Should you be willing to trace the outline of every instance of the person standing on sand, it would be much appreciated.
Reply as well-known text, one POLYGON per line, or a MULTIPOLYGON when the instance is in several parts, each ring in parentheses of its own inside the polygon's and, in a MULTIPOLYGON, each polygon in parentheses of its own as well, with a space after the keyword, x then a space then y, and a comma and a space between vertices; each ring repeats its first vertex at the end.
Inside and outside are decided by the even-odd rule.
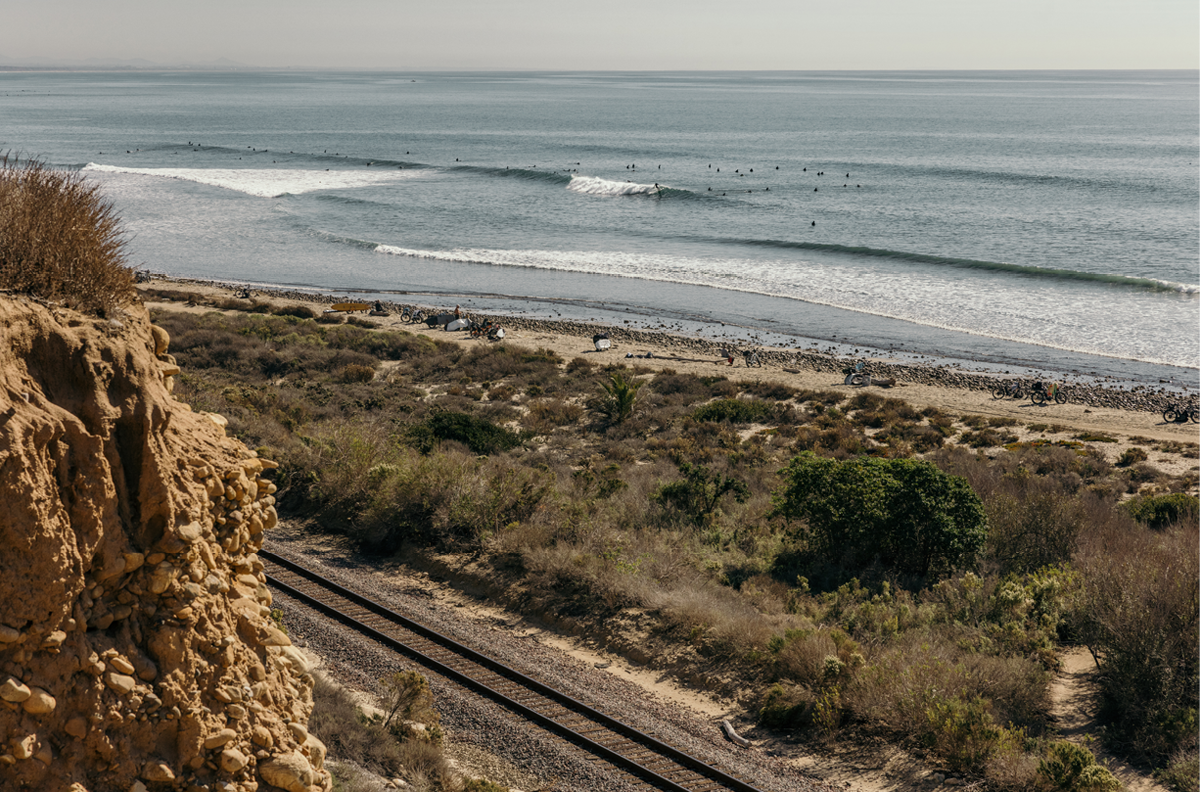
POLYGON ((456 305, 454 312, 455 318, 457 319, 461 318, 461 310, 459 305, 456 305))

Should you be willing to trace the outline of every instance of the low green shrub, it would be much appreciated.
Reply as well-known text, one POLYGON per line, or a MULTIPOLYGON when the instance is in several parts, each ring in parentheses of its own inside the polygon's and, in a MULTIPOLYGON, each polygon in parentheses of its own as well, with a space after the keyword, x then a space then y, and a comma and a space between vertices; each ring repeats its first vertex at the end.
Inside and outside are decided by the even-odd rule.
POLYGON ((306 305, 285 305, 276 308, 271 311, 274 315, 281 316, 289 316, 306 319, 314 319, 318 317, 318 313, 310 307, 306 305))
POLYGON ((424 740, 436 743, 441 742, 440 716, 433 708, 433 699, 427 680, 417 671, 397 671, 382 680, 381 698, 386 716, 383 721, 383 728, 401 740, 424 740), (418 723, 425 728, 416 728, 418 723))
POLYGON ((375 375, 375 371, 373 367, 368 365, 352 364, 348 364, 340 369, 334 374, 336 379, 344 383, 364 383, 372 381, 375 375))
POLYGON ((1195 745, 1198 723, 1200 672, 1197 665, 1197 647, 1200 643, 1200 557, 1196 552, 1199 528, 1194 520, 1159 529, 1111 528, 1097 533, 1081 546, 1073 562, 1078 571, 1080 584, 1067 619, 1071 631, 1098 659, 1097 677, 1101 694, 1100 716, 1107 722, 1105 737, 1110 747, 1125 755, 1159 764, 1182 749, 1195 745))
POLYGON ((1094 755, 1086 748, 1061 739, 1051 744, 1039 765, 1037 775, 1044 788, 1056 792, 1120 792, 1122 785, 1107 769, 1096 764, 1094 755))
POLYGON ((1085 432, 1073 435, 1074 439, 1084 442, 1093 442, 1114 443, 1118 442, 1117 439, 1107 435, 1091 432, 1085 432))
POLYGON ((726 495, 732 495, 737 502, 743 503, 750 497, 750 491, 745 482, 730 476, 717 473, 702 465, 693 465, 687 462, 680 462, 679 469, 682 479, 664 485, 653 495, 654 500, 669 509, 678 511, 696 525, 703 525, 716 510, 721 499, 726 495))
POLYGON ((978 696, 968 699, 935 697, 925 707, 926 728, 925 739, 938 755, 944 758, 952 769, 959 772, 977 772, 982 769, 1001 740, 1004 731, 993 722, 988 701, 978 696))
POLYGON ((434 440, 439 441, 453 440, 463 444, 476 454, 491 455, 517 447, 524 441, 519 434, 479 417, 465 413, 450 411, 439 411, 430 416, 422 425, 411 431, 417 448, 426 453, 432 450, 434 440))
POLYGON ((794 397, 798 392, 796 388, 776 381, 756 381, 743 383, 743 392, 753 395, 759 398, 777 401, 786 401, 794 397))
POLYGON ((346 690, 321 674, 316 674, 313 690, 313 708, 307 728, 325 744, 331 756, 357 764, 378 774, 389 777, 404 776, 411 779, 419 776, 430 782, 432 790, 453 791, 456 777, 439 746, 428 740, 400 740, 379 720, 367 718, 354 703, 346 690))
POLYGON ((703 422, 757 423, 765 423, 777 419, 780 414, 779 408, 773 404, 755 399, 720 399, 702 406, 693 411, 692 416, 695 420, 703 422))
POLYGON ((583 407, 576 403, 554 398, 530 401, 527 405, 528 411, 529 428, 539 433, 544 434, 555 427, 568 425, 576 422, 584 413, 583 407))
POLYGON ((846 400, 847 396, 842 392, 831 390, 816 390, 802 389, 794 395, 794 400, 799 403, 810 403, 814 405, 821 405, 825 407, 835 406, 846 400))
POLYGON ((812 694, 799 687, 776 684, 767 693, 760 708, 758 723, 769 728, 789 730, 803 727, 811 724, 815 700, 812 694))
POLYGON ((1126 503, 1123 508, 1135 520, 1153 529, 1160 529, 1177 522, 1196 522, 1200 515, 1200 497, 1181 493, 1172 494, 1134 498, 1126 503))

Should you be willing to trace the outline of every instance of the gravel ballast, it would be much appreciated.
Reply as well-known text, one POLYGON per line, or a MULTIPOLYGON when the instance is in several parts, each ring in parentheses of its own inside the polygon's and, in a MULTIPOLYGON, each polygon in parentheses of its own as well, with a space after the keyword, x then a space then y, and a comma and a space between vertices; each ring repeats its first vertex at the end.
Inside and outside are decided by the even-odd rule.
MULTIPOLYGON (((465 617, 459 609, 438 604, 411 580, 398 573, 378 571, 374 564, 350 553, 307 553, 302 536, 275 536, 268 549, 421 622, 638 729, 654 733, 661 740, 746 780, 765 792, 824 792, 830 788, 801 774, 780 757, 737 747, 724 738, 719 720, 711 720, 652 697, 637 685, 596 669, 557 650, 484 622, 465 617)), ((478 747, 517 767, 527 778, 493 779, 528 790, 543 789, 613 792, 645 788, 636 779, 440 676, 427 670, 276 592, 275 602, 296 642, 324 657, 328 673, 347 686, 375 692, 379 680, 395 671, 415 667, 428 677, 449 743, 478 747)))

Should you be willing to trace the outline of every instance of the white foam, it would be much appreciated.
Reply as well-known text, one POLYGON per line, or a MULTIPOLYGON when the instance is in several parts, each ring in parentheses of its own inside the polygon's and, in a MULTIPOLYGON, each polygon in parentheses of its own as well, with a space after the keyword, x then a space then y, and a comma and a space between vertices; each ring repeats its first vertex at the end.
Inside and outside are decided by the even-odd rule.
POLYGON ((996 295, 989 272, 928 270, 900 267, 882 272, 868 265, 843 265, 834 270, 816 261, 697 258, 638 252, 470 249, 420 250, 381 245, 374 249, 379 253, 452 263, 506 266, 585 273, 700 286, 783 298, 840 308, 942 329, 1072 351, 1194 368, 1197 360, 1195 341, 1178 342, 1170 328, 1180 326, 1183 316, 1194 315, 1194 298, 1179 300, 1151 291, 1127 294, 1131 310, 1113 323, 1110 287, 1104 283, 1083 291, 1074 283, 1069 295, 1041 279, 996 295))
POLYGON ((288 194, 294 195, 317 191, 347 189, 392 183, 417 177, 424 173, 419 170, 327 170, 259 169, 135 168, 88 163, 82 170, 104 173, 131 174, 188 181, 231 190, 258 197, 273 198, 288 194))
POLYGON ((661 189, 659 185, 638 184, 630 181, 622 182, 587 176, 573 176, 566 189, 583 194, 605 196, 639 195, 656 193, 661 189))

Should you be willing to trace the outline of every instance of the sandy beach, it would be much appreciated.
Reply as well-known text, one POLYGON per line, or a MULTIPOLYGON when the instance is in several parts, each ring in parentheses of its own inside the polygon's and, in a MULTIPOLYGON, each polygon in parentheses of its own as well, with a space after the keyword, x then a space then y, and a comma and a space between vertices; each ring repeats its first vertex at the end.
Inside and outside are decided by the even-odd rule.
MULTIPOLYGON (((1060 440, 1073 435, 1105 436, 1113 441, 1094 443, 1112 463, 1130 446, 1154 442, 1196 443, 1200 436, 1197 424, 1167 424, 1161 417, 1162 404, 1176 400, 1156 393, 1156 387, 1133 392, 1096 385, 1072 388, 1072 396, 1083 401, 1037 406, 1028 399, 993 399, 990 392, 995 376, 948 367, 908 365, 868 360, 866 370, 876 378, 895 378, 894 387, 864 386, 880 395, 902 399, 920 408, 936 407, 949 413, 1011 419, 1017 423, 1008 429, 1022 441, 1044 437, 1060 440)), ((598 363, 622 363, 637 371, 649 373, 667 369, 700 376, 720 375, 738 381, 778 381, 798 388, 844 390, 848 395, 861 389, 846 385, 842 369, 853 360, 808 352, 761 350, 762 366, 749 368, 737 353, 731 366, 721 355, 722 345, 714 340, 675 336, 667 333, 554 321, 492 316, 507 330, 503 343, 550 349, 566 361, 579 356, 598 363), (613 344, 609 350, 597 353, 590 338, 597 331, 608 331, 613 344)), ((149 308, 203 313, 217 309, 205 301, 221 302, 236 296, 239 287, 227 284, 157 277, 141 286, 149 308), (193 294, 198 299, 191 304, 186 301, 193 294)), ((372 317, 363 312, 352 314, 381 328, 401 330, 464 345, 494 343, 459 332, 451 332, 404 320, 395 304, 389 317, 372 317)), ((327 310, 339 297, 262 290, 255 290, 246 305, 256 302, 273 306, 304 305, 319 313, 327 310)), ((1179 475, 1200 469, 1195 451, 1185 454, 1152 452, 1149 462, 1167 474, 1179 475)))

